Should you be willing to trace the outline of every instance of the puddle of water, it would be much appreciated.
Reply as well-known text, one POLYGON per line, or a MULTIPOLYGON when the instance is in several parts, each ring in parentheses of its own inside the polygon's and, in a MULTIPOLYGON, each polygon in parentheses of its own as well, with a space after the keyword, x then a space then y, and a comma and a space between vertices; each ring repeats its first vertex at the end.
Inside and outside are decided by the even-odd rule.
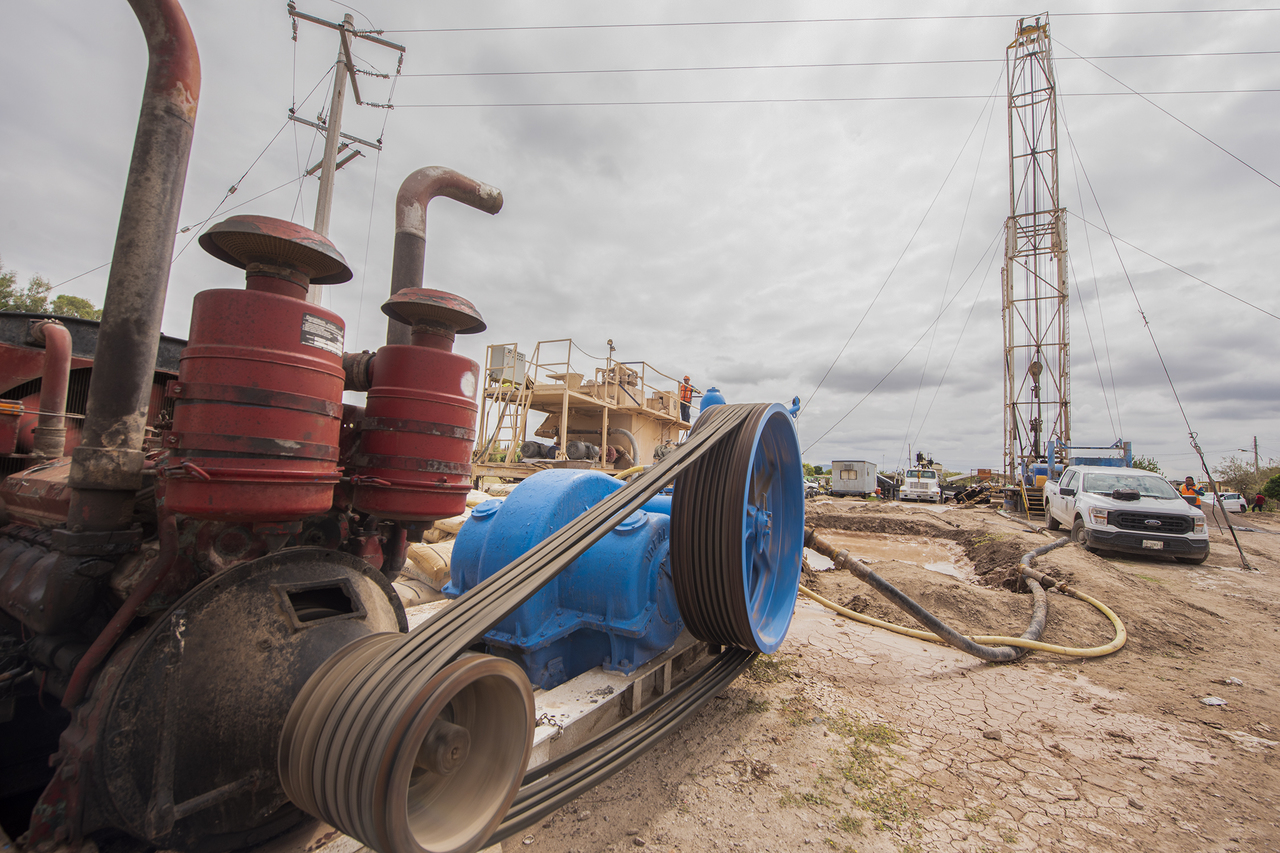
POLYGON ((804 555, 811 569, 816 572, 828 571, 833 568, 833 561, 811 549, 805 548, 804 555))
MULTIPOLYGON (((827 530, 819 530, 823 538, 840 549, 848 550, 853 557, 867 563, 893 560, 918 565, 925 569, 967 581, 975 580, 972 563, 965 556, 962 548, 955 543, 921 536, 827 530)), ((805 553, 811 567, 817 572, 832 569, 832 561, 806 548, 805 553)))

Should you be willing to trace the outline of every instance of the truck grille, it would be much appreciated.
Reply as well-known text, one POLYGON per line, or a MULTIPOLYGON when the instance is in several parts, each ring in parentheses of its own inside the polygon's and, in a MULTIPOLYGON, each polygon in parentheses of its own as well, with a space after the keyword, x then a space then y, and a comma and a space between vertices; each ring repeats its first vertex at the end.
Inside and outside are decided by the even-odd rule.
POLYGON ((1192 531, 1193 523, 1191 518, 1184 516, 1132 511, 1118 511, 1114 510, 1109 513, 1109 524, 1121 529, 1142 532, 1165 534, 1186 534, 1192 531))

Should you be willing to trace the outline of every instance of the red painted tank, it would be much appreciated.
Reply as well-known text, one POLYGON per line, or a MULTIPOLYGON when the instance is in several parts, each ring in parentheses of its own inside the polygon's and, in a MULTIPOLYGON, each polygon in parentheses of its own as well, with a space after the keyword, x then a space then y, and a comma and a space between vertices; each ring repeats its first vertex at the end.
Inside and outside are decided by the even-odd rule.
POLYGON ((471 479, 471 454, 475 438, 479 365, 470 359, 451 352, 455 333, 478 333, 486 328, 474 305, 461 297, 435 290, 408 288, 395 293, 382 309, 388 316, 411 326, 411 345, 388 345, 379 349, 372 362, 372 379, 361 429, 359 449, 353 458, 354 508, 382 519, 423 522, 463 513, 471 479))
POLYGON ((236 216, 215 226, 199 238, 201 246, 218 258, 246 270, 247 290, 208 290, 197 295, 193 307, 189 344, 180 356, 179 379, 169 384, 168 394, 175 399, 173 426, 161 439, 171 458, 163 468, 166 481, 164 495, 167 510, 207 519, 274 521, 298 519, 329 510, 339 474, 337 462, 342 409, 344 324, 339 316, 304 299, 310 285, 348 281, 352 274, 332 243, 313 231, 285 221, 255 216, 236 216))

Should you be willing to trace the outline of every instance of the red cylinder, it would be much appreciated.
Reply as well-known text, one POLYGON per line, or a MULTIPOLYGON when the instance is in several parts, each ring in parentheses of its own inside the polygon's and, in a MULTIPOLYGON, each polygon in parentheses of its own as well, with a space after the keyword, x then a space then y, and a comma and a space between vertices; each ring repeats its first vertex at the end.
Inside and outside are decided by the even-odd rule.
POLYGON ((361 428, 359 448, 353 459, 354 508, 379 518, 400 521, 427 521, 462 514, 470 488, 472 451, 478 407, 475 398, 479 372, 477 362, 446 350, 419 346, 387 345, 378 350, 372 365, 372 380, 361 428))
POLYGON ((189 345, 180 356, 179 379, 170 383, 168 394, 175 399, 173 427, 163 435, 163 445, 172 452, 165 468, 167 510, 207 519, 275 521, 294 520, 326 511, 332 506, 333 488, 340 478, 337 464, 344 375, 341 360, 345 327, 337 314, 291 296, 260 290, 212 290, 199 293, 194 301, 189 345))

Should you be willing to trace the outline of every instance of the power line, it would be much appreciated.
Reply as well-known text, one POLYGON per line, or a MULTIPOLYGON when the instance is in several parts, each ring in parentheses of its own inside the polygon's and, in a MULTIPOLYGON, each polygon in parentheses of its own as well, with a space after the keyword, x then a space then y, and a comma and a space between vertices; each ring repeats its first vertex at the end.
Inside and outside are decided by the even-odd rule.
MULTIPOLYGON (((913 343, 875 385, 864 394, 859 400, 816 439, 803 449, 802 454, 806 454, 850 415, 864 402, 889 378, 936 324, 964 290, 973 276, 973 272, 956 292, 933 320, 921 333, 913 343)), ((983 252, 983 258, 998 245, 1005 232, 1005 227, 1002 222, 999 229, 983 252)), ((981 264, 981 258, 975 268, 981 264)))
MULTIPOLYGON (((803 414, 825 382, 868 316, 909 250, 946 186, 981 121, 986 109, 985 105, 979 112, 974 123, 934 196, 897 259, 855 326, 819 382, 798 413, 803 414)), ((995 82, 998 88, 1000 78, 995 82)), ((994 96, 995 86, 991 94, 994 96)))
MULTIPOLYGON (((953 95, 852 96, 848 97, 818 97, 718 99, 610 101, 514 102, 475 103, 434 103, 398 104, 396 109, 506 108, 637 106, 654 106, 813 103, 946 101, 951 100, 985 100, 993 96, 976 94, 953 95)), ((1059 97, 1107 97, 1136 95, 1140 97, 1171 95, 1267 94, 1280 92, 1280 87, 1249 89, 1177 90, 1151 92, 1137 92, 1132 90, 1121 92, 1091 92, 1059 93, 1059 97)))
MULTIPOLYGON (((1138 311, 1173 395, 1174 400, 1187 428, 1191 444, 1203 462, 1203 456, 1197 442, 1197 436, 1190 422, 1155 336, 1154 331, 1142 305, 1117 245, 1115 237, 1110 234, 1110 229, 1094 188, 1082 161, 1079 165, 1095 206, 1111 240, 1114 251, 1138 311)), ((1205 467, 1208 474, 1206 462, 1205 467)))
MULTIPOLYGON (((964 237, 964 233, 982 163, 982 155, 986 150, 986 146, 990 131, 996 112, 994 98, 983 110, 990 108, 987 114, 987 122, 974 165, 974 169, 969 190, 944 284, 944 288, 940 296, 940 307, 944 304, 953 277, 958 256, 964 237)), ((912 424, 922 391, 938 330, 938 325, 935 325, 925 355, 916 392, 908 419, 899 458, 904 458, 910 442, 912 424)), ((937 393, 936 388, 934 394, 916 432, 916 443, 917 443, 937 393)), ((1000 85, 1003 75, 998 75, 992 90, 993 95, 1000 85)), ((943 379, 950 365, 949 360, 943 370, 943 379)), ((954 357, 955 348, 951 353, 954 357)), ((963 326, 960 334, 963 335, 963 326)))
MULTIPOLYGON (((401 75, 407 78, 439 78, 572 75, 651 73, 700 72, 758 70, 826 69, 864 67, 898 67, 965 64, 1004 64, 1005 60, 998 58, 960 58, 962 59, 873 61, 822 63, 764 64, 708 66, 684 66, 600 69, 561 69, 453 72, 427 72, 401 75)), ((1081 57, 1064 57, 1069 61, 1083 60, 1224 57, 1280 54, 1280 50, 1150 54, 1116 54, 1081 57)))
MULTIPOLYGON (((775 19, 745 20, 614 23, 468 27, 419 28, 376 30, 380 34, 555 31, 568 30, 632 29, 770 25, 856 23, 980 20, 1007 20, 1026 16, 1020 13, 1003 14, 974 14, 861 17, 775 19)), ((1055 12, 1054 16, 1059 18, 1080 17, 1106 17, 1168 15, 1231 14, 1237 13, 1278 12, 1280 8, 1249 8, 1239 9, 1156 10, 1072 12, 1055 12)))
MULTIPOLYGON (((966 316, 941 375, 930 399, 916 432, 913 444, 919 447, 919 440, 929 416, 958 350, 969 322, 972 317, 981 293, 981 286, 975 293, 974 299, 966 316)), ((951 279, 963 237, 964 229, 978 180, 981 163, 981 152, 986 150, 986 146, 991 126, 997 113, 993 107, 988 116, 987 127, 984 131, 984 136, 978 159, 975 163, 975 168, 966 205, 965 213, 957 239, 947 277, 947 289, 951 279)), ((930 354, 938 327, 934 326, 934 334, 930 342, 930 354)), ((927 353, 925 367, 921 374, 921 388, 928 361, 927 353)), ((996 255, 993 251, 988 268, 989 273, 991 263, 994 263, 996 255)), ((912 417, 914 417, 915 405, 913 401, 912 417)), ((946 287, 943 296, 945 300, 946 287)), ((999 79, 995 85, 999 86, 999 79)), ((909 421, 908 431, 911 429, 909 421)))
MULTIPOLYGON (((1149 99, 1146 93, 1140 93, 1133 89, 1113 75, 1093 63, 1089 62, 1091 66, 1133 94, 1137 95, 1169 117, 1247 168, 1274 186, 1280 189, 1280 184, 1244 160, 1184 121, 1149 99)), ((1060 45, 1078 56, 1080 55, 1060 41, 1060 45)))
MULTIPOLYGON (((1105 318, 1093 251, 1088 229, 1085 229, 1085 241, 1099 315, 1099 321, 1109 375, 1111 379, 1111 397, 1115 402, 1115 415, 1112 426, 1114 436, 1119 440, 1123 435, 1123 423, 1119 397, 1116 388, 1113 363, 1111 358, 1105 318)), ((1082 168, 1082 161, 1069 127, 1067 112, 1064 104, 1061 115, 1072 158, 1072 166, 1080 209, 1085 208, 1079 173, 1082 168)), ((1101 368, 1093 342, 1088 312, 1080 295, 1081 312, 1094 356, 1100 387, 1110 420, 1112 412, 1106 384, 1102 377, 1101 368)), ((1076 286, 1077 295, 1081 294, 1075 274, 1073 259, 1069 257, 1068 262, 1071 266, 1072 284, 1076 286)))
POLYGON ((1244 305, 1270 317, 1280 320, 1280 316, 1212 284, 1205 280, 1172 263, 1152 254, 1138 246, 1115 235, 1104 225, 1099 225, 1088 220, 1078 214, 1068 211, 1069 215, 1078 219, 1087 226, 1094 228, 1107 235, 1110 239, 1123 244, 1148 257, 1244 305))

